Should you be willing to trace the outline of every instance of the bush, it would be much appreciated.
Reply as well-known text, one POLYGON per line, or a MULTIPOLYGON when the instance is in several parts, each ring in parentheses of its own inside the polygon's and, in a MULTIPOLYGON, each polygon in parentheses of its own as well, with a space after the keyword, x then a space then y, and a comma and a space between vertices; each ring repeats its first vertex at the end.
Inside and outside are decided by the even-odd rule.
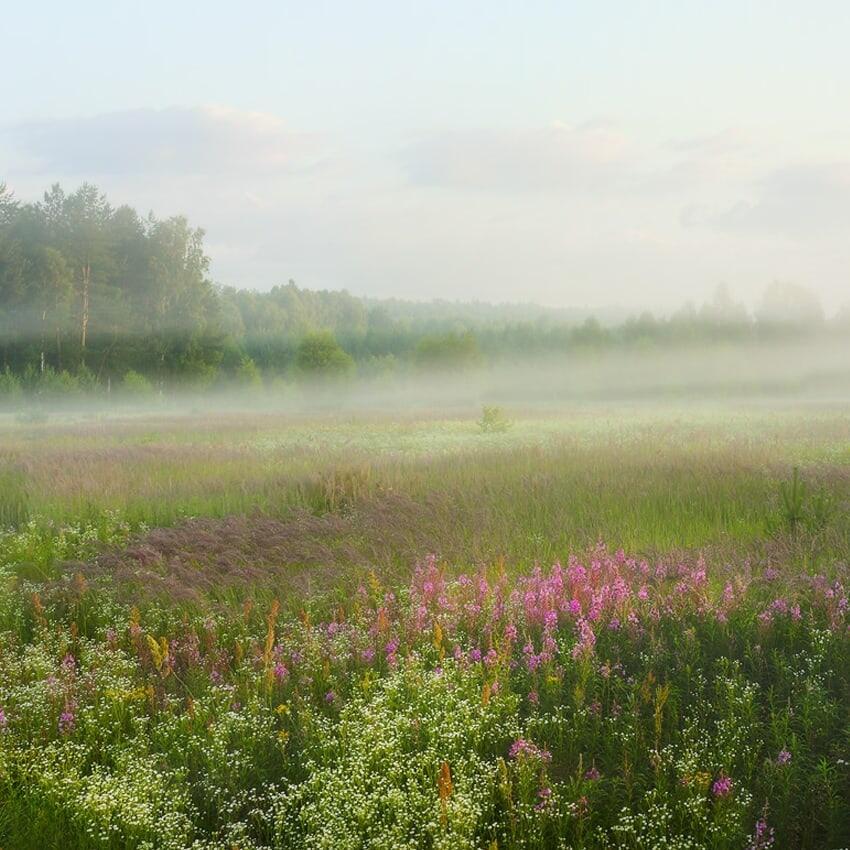
POLYGON ((126 395, 137 398, 148 397, 154 394, 154 387, 148 378, 142 374, 134 370, 130 370, 124 374, 121 384, 121 392, 126 395))
POLYGON ((240 359, 234 371, 234 379, 237 385, 243 389, 261 389, 263 384, 261 372, 259 368, 250 356, 243 355, 240 359))
POLYGON ((19 400, 22 394, 22 384, 19 378, 6 367, 5 371, 0 372, 0 404, 7 404, 19 400))
POLYGON ((423 368, 441 370, 463 370, 479 365, 482 359, 476 336, 470 331, 462 333, 450 332, 445 334, 424 336, 418 343, 415 350, 415 358, 417 365, 423 368))
POLYGON ((342 349, 332 333, 325 331, 308 334, 303 338, 297 349, 295 359, 296 370, 301 377, 315 379, 340 379, 348 377, 353 373, 355 366, 354 362, 350 355, 342 349))
POLYGON ((483 406, 482 416, 478 423, 482 433, 502 433, 508 430, 512 424, 501 407, 495 406, 483 406))

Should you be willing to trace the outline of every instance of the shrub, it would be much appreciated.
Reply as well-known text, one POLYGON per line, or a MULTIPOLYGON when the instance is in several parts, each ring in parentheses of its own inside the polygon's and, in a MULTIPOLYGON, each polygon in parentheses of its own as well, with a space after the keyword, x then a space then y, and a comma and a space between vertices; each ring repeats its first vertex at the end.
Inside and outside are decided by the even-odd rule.
POLYGON ((481 419, 477 422, 482 433, 501 433, 506 432, 510 428, 512 424, 501 407, 495 406, 484 406, 481 419))
POLYGON ((144 398, 149 397, 154 394, 154 387, 148 378, 142 374, 134 370, 129 370, 124 375, 122 379, 120 388, 122 393, 129 397, 140 398, 144 398))
POLYGON ((6 367, 5 371, 0 372, 0 404, 9 404, 19 400, 21 398, 23 390, 21 380, 6 367))
POLYGON ((350 376, 354 370, 354 362, 350 355, 342 349, 330 331, 310 333, 301 340, 296 351, 295 362, 296 370, 303 379, 340 379, 350 376))

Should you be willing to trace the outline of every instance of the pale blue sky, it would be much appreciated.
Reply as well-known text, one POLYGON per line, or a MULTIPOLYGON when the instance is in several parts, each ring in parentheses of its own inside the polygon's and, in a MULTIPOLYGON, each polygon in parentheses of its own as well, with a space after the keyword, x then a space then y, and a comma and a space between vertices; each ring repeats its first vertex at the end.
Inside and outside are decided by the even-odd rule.
POLYGON ((29 3, 4 7, 0 131, 0 174, 22 198, 34 197, 54 179, 72 186, 86 179, 101 185, 114 199, 166 214, 182 211, 207 229, 215 276, 222 282, 264 288, 294 276, 300 284, 380 295, 535 300, 550 304, 669 306, 704 295, 723 280, 750 302, 772 278, 790 279, 813 287, 834 307, 850 292, 850 4, 842 2, 441 2, 148 2, 29 3))

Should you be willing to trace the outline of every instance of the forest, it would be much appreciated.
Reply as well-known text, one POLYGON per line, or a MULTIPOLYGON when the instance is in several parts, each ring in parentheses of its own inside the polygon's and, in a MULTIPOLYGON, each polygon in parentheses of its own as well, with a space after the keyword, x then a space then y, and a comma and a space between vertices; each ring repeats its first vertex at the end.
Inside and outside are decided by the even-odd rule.
POLYGON ((358 298, 343 289, 315 291, 289 282, 263 292, 217 284, 212 278, 202 230, 180 215, 165 219, 113 204, 94 185, 84 184, 69 194, 56 183, 35 203, 20 202, 4 185, 0 189, 0 396, 8 401, 27 393, 46 396, 125 389, 137 393, 165 392, 171 387, 264 386, 309 379, 377 378, 426 370, 456 371, 539 356, 585 358, 607 351, 651 351, 671 348, 845 337, 850 327, 850 308, 827 318, 816 296, 800 285, 770 282, 759 305, 751 312, 721 284, 707 303, 686 305, 667 316, 607 314, 596 316, 580 309, 557 309, 529 305, 358 298))

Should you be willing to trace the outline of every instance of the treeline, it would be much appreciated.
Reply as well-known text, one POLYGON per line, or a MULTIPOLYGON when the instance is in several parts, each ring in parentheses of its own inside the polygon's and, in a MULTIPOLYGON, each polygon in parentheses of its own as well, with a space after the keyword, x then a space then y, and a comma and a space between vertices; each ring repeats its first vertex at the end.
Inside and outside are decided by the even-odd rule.
POLYGON ((0 394, 8 398, 27 392, 46 395, 88 390, 145 393, 188 384, 201 388, 227 384, 253 387, 285 381, 358 375, 375 378, 422 369, 461 369, 538 355, 589 355, 610 350, 773 340, 782 337, 847 333, 850 323, 847 312, 827 321, 815 297, 805 289, 787 284, 770 285, 758 310, 752 315, 721 287, 704 306, 689 306, 664 319, 647 313, 611 324, 579 312, 533 306, 361 299, 342 291, 310 291, 289 283, 263 293, 213 285, 201 230, 190 226, 185 218, 144 216, 127 206, 113 207, 95 187, 85 184, 70 195, 55 184, 38 203, 19 203, 3 185, 0 189, 0 394))

